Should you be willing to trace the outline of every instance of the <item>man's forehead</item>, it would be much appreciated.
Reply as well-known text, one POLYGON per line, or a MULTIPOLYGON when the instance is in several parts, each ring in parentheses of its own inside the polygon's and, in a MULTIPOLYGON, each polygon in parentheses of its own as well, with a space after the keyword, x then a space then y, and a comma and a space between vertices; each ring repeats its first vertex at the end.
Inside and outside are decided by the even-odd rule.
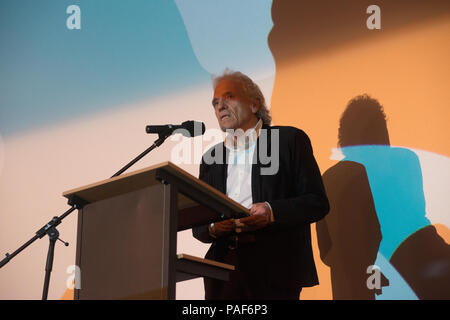
POLYGON ((242 85, 238 82, 234 80, 226 79, 222 79, 217 85, 214 91, 214 97, 220 97, 224 94, 228 92, 230 92, 236 94, 243 94, 243 90, 242 85))

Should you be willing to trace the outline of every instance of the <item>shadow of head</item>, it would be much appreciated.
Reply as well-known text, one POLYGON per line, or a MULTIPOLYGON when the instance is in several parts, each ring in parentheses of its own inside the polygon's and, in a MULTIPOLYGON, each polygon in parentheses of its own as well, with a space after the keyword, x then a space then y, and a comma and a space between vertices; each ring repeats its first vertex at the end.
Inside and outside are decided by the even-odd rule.
POLYGON ((386 116, 383 107, 377 100, 372 98, 368 94, 364 94, 355 97, 349 101, 345 110, 341 117, 338 132, 338 143, 340 147, 363 145, 390 145, 388 130, 387 131, 386 116))

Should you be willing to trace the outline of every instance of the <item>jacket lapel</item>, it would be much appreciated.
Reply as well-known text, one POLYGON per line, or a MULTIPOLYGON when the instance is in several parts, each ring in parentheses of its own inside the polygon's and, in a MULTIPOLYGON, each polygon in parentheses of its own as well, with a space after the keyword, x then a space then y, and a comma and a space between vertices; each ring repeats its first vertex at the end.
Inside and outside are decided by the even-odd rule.
MULTIPOLYGON (((262 201, 262 184, 260 172, 262 166, 266 166, 268 164, 261 164, 260 153, 259 149, 263 147, 261 138, 261 131, 257 139, 257 146, 254 153, 253 157, 252 174, 252 180, 251 182, 253 203, 260 202, 262 201)), ((271 144, 270 133, 270 126, 263 124, 260 130, 265 130, 266 137, 265 141, 267 144, 268 153, 271 149, 270 142, 271 144)))
POLYGON ((227 174, 228 164, 227 166, 228 151, 224 144, 222 143, 222 151, 223 156, 222 163, 217 164, 217 171, 219 172, 216 172, 215 176, 218 177, 216 183, 216 188, 220 191, 225 194, 227 193, 226 187, 227 183, 227 174))

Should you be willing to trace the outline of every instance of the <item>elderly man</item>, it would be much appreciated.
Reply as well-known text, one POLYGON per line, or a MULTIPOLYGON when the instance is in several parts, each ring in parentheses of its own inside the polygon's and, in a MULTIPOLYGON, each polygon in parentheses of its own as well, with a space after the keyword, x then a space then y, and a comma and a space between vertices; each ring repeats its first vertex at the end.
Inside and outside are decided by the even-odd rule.
POLYGON ((329 205, 324 189, 319 169, 314 158, 309 138, 304 132, 294 127, 278 126, 270 126, 271 118, 263 96, 258 86, 244 74, 227 70, 223 75, 214 79, 214 96, 212 102, 215 114, 222 130, 228 132, 224 142, 212 148, 203 155, 199 178, 224 193, 250 210, 250 216, 239 219, 229 219, 206 226, 193 228, 194 237, 203 242, 212 244, 206 255, 206 258, 235 265, 236 269, 228 282, 205 278, 205 299, 299 299, 301 288, 317 285, 318 281, 311 245, 310 224, 323 218, 329 212, 329 205), (270 163, 262 156, 270 154, 270 163), (275 162, 275 170, 267 170, 275 162), (215 155, 219 150, 223 157, 215 155))

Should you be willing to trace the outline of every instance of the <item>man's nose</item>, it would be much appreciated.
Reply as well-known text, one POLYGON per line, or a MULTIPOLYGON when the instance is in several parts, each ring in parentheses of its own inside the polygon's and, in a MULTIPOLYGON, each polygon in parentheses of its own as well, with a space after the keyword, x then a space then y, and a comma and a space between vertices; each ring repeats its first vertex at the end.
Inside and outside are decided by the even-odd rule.
POLYGON ((220 111, 225 109, 228 108, 228 104, 227 106, 226 101, 227 100, 220 98, 218 102, 218 110, 220 111))

